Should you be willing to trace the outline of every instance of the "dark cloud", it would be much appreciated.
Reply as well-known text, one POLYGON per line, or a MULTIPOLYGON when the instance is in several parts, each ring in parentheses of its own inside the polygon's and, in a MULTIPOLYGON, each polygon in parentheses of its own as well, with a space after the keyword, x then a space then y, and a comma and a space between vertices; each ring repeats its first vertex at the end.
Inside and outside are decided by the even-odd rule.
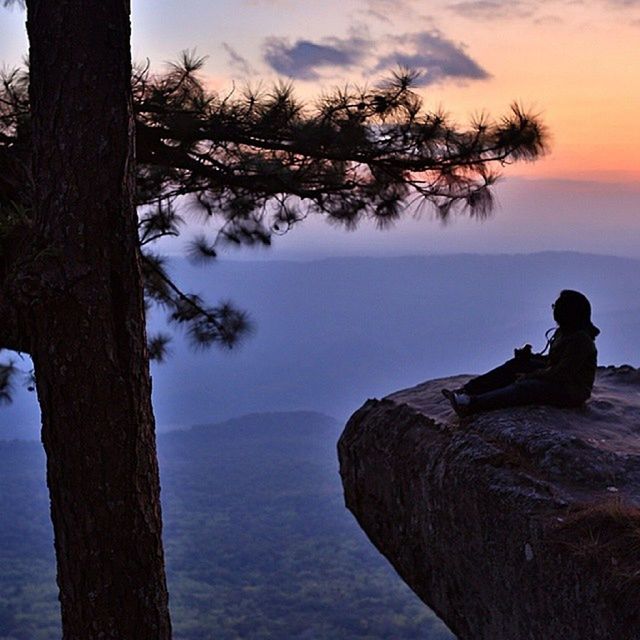
POLYGON ((358 37, 342 40, 336 38, 328 39, 318 43, 307 40, 299 40, 292 45, 287 40, 279 38, 270 38, 265 43, 263 56, 265 61, 272 69, 281 74, 293 78, 305 80, 314 80, 320 77, 318 70, 324 67, 333 67, 348 68, 360 62, 366 54, 370 44, 368 40, 358 37))
POLYGON ((392 22, 388 15, 381 11, 371 7, 360 11, 360 13, 365 15, 376 19, 384 23, 388 24, 392 22))
POLYGON ((533 20, 534 24, 543 26, 552 25, 558 25, 564 22, 562 18, 556 15, 543 15, 533 20))
MULTIPOLYGON (((447 8, 458 15, 472 19, 484 19, 529 18, 551 3, 538 0, 461 0, 450 3, 447 8)), ((640 0, 599 0, 599 4, 620 9, 640 7, 640 0)), ((585 0, 564 0, 563 5, 585 5, 585 0)))
POLYGON ((266 41, 263 53, 265 62, 278 73, 292 78, 304 80, 316 80, 325 75, 337 75, 342 70, 355 68, 368 74, 388 72, 400 66, 410 68, 420 73, 416 84, 421 87, 450 79, 475 80, 488 78, 489 74, 458 45, 447 39, 439 31, 426 31, 371 39, 366 32, 361 31, 346 39, 331 38, 316 42, 308 40, 299 40, 292 44, 281 38, 272 38, 266 41))
POLYGON ((357 5, 356 13, 379 21, 383 23, 390 24, 400 19, 423 20, 428 20, 429 18, 421 14, 418 9, 424 8, 424 3, 419 0, 358 0, 353 3, 357 5))
POLYGON ((375 71, 385 70, 400 65, 417 71, 421 74, 415 83, 419 86, 425 86, 438 83, 448 79, 469 80, 481 80, 491 76, 459 46, 442 36, 439 32, 431 31, 404 35, 395 39, 405 45, 379 59, 375 67, 375 71))
POLYGON ((245 75, 252 75, 254 72, 249 62, 230 45, 223 41, 222 46, 228 54, 230 66, 245 75))
POLYGON ((516 18, 528 17, 534 14, 536 8, 532 3, 521 0, 511 0, 507 1, 493 0, 467 0, 448 5, 449 10, 462 16, 474 19, 488 19, 518 17, 516 18))
POLYGON ((392 16, 401 13, 405 14, 413 10, 413 4, 412 0, 367 0, 366 5, 371 12, 386 16, 392 16))

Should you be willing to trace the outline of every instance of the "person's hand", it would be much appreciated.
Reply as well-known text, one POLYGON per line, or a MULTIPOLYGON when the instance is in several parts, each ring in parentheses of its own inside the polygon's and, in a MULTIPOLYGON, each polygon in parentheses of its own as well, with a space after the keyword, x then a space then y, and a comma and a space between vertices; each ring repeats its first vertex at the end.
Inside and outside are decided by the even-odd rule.
POLYGON ((525 344, 522 348, 518 348, 514 349, 514 357, 517 359, 527 360, 531 357, 532 353, 532 346, 529 344, 525 344))

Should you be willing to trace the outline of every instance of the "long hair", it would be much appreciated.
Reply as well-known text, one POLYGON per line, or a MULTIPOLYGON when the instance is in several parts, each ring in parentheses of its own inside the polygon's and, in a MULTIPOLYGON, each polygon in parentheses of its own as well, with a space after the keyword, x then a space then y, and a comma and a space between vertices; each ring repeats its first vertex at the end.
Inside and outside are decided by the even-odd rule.
POLYGON ((560 329, 564 334, 571 333, 582 330, 586 331, 593 339, 601 332, 591 321, 591 306, 589 301, 585 295, 577 291, 571 290, 562 290, 554 305, 554 317, 560 329))

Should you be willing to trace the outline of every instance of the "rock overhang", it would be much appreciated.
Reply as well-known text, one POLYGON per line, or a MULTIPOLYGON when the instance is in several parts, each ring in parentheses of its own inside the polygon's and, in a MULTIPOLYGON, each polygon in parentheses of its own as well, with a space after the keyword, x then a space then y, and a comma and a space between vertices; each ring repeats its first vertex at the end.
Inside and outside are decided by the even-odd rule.
MULTIPOLYGON (((593 398, 582 408, 522 407, 484 413, 460 420, 440 393, 441 387, 457 388, 468 378, 463 376, 431 381, 366 403, 350 420, 338 445, 346 502, 369 537, 422 599, 434 609, 461 639, 517 640, 521 638, 604 639, 640 638, 640 627, 611 601, 620 591, 613 585, 617 572, 594 568, 593 559, 572 551, 571 523, 575 513, 610 511, 617 504, 616 517, 623 519, 640 501, 640 372, 631 367, 599 368, 593 398), (578 613, 585 606, 593 613, 586 618, 578 613)), ((592 535, 592 530, 580 530, 574 538, 592 535)))

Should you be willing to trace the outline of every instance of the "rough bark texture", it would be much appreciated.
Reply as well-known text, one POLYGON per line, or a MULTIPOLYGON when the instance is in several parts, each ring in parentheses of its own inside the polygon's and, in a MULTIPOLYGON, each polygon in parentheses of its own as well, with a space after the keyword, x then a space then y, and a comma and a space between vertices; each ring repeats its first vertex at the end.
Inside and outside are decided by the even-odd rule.
POLYGON ((42 437, 47 456, 47 473, 54 529, 64 638, 68 640, 110 639, 161 640, 171 638, 163 558, 158 476, 135 217, 132 204, 133 172, 129 4, 124 0, 29 0, 28 10, 34 161, 36 246, 33 271, 39 275, 27 316, 42 417, 42 437))
POLYGON ((490 412, 462 422, 452 414, 439 389, 458 387, 466 378, 433 381, 379 400, 370 400, 349 420, 338 446, 346 502, 373 543, 386 556, 409 586, 437 613, 461 640, 637 640, 640 636, 638 601, 640 594, 640 449, 638 438, 640 411, 640 371, 629 368, 599 370, 595 395, 586 407, 576 410, 530 407, 490 412))

